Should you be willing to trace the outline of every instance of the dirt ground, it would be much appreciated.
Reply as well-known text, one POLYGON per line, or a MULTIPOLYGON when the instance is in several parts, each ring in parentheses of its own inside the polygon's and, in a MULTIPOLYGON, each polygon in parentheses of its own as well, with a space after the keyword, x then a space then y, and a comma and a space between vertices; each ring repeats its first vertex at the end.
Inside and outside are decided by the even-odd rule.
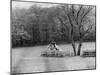
MULTIPOLYGON (((34 72, 32 73, 37 72, 41 72, 56 71, 72 70, 75 70, 90 69, 95 69, 95 57, 82 57, 78 56, 70 57, 68 56, 60 58, 54 57, 42 57, 40 56, 42 51, 46 50, 47 48, 47 46, 33 46, 35 47, 30 47, 16 48, 12 49, 12 73, 28 73, 32 72, 30 73, 34 72)), ((95 43, 93 42, 89 43, 91 42, 87 43, 84 43, 82 47, 82 51, 81 53, 82 55, 83 51, 88 50, 95 50, 95 43)), ((59 45, 60 48, 63 48, 61 49, 65 51, 69 54, 73 54, 73 50, 71 44, 62 44, 64 45, 59 45)))

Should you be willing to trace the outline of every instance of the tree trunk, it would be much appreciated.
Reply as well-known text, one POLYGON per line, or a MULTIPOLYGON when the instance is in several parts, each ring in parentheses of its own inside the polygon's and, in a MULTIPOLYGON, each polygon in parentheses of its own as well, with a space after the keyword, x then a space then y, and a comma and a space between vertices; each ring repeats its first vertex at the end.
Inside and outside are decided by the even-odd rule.
POLYGON ((76 49, 74 39, 74 26, 72 22, 71 17, 72 16, 68 15, 69 21, 71 25, 71 37, 72 45, 74 53, 74 56, 76 56, 76 49))
POLYGON ((74 35, 73 28, 72 26, 71 33, 71 37, 72 45, 74 53, 74 56, 76 56, 76 49, 74 39, 74 35))
POLYGON ((72 41, 72 45, 74 53, 74 56, 76 56, 76 50, 74 41, 72 41))
POLYGON ((23 46, 23 40, 21 35, 20 40, 20 45, 23 46))
POLYGON ((82 43, 82 39, 80 39, 78 49, 77 55, 80 56, 81 52, 82 43))

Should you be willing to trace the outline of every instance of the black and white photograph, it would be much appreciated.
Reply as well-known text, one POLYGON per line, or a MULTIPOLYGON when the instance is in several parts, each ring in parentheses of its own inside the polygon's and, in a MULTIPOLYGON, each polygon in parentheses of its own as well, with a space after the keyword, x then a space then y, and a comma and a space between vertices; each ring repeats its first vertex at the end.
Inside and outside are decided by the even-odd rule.
POLYGON ((12 0, 11 3, 11 28, 11 75, 21 75, 28 74, 41 73, 60 72, 74 71, 89 70, 95 70, 96 68, 96 6, 94 5, 71 4, 63 3, 43 2, 34 1, 12 0))

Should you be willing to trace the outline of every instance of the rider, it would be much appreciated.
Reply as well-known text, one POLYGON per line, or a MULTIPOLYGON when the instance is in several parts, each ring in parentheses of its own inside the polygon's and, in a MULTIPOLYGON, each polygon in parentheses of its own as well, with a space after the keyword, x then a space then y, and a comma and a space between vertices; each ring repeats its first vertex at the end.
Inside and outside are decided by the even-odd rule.
POLYGON ((58 47, 54 41, 53 41, 48 45, 48 49, 51 50, 57 50, 58 51, 62 49, 58 48, 58 47))

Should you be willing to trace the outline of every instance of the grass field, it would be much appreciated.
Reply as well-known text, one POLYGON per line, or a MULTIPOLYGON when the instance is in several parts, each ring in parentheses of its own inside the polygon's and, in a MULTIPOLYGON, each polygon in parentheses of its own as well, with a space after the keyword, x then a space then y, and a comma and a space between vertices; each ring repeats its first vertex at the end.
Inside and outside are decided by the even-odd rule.
MULTIPOLYGON (((12 51, 12 72, 15 73, 25 73, 40 72, 55 71, 71 70, 75 70, 90 69, 95 69, 95 57, 79 57, 81 56, 69 57, 70 56, 60 58, 52 57, 42 57, 40 56, 42 51, 47 50, 47 46, 36 46, 32 47, 28 47, 18 48, 13 48, 12 51)), ((91 51, 93 50, 94 52, 95 48, 95 43, 93 42, 87 42, 83 43, 81 54, 84 52, 83 51, 89 50, 91 51)), ((62 44, 58 46, 63 50, 64 51, 65 51, 69 54, 73 54, 73 50, 71 44, 62 44)), ((77 43, 76 46, 77 48, 77 43)))

